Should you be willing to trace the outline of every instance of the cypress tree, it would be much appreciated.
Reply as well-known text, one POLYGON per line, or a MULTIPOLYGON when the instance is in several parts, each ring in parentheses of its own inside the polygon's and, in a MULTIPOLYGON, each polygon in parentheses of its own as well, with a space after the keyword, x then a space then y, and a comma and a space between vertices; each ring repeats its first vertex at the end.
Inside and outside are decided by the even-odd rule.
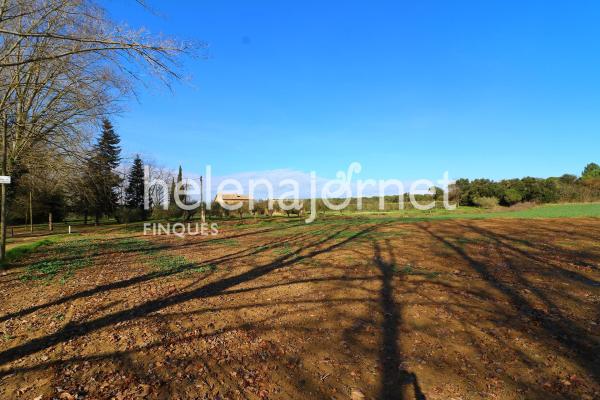
POLYGON ((182 182, 183 178, 182 173, 182 168, 180 164, 178 171, 177 182, 178 183, 182 182))
MULTIPOLYGON (((177 184, 176 188, 178 188, 183 191, 187 189, 186 185, 182 185, 181 182, 183 182, 183 177, 181 164, 179 167, 177 179, 177 184)), ((178 194, 178 196, 180 200, 183 204, 187 204, 187 197, 185 196, 179 196, 178 194)))
POLYGON ((175 206, 175 191, 176 185, 175 178, 172 178, 171 185, 170 183, 169 198, 169 208, 175 206))
POLYGON ((176 182, 175 178, 172 178, 168 195, 169 195, 169 216, 172 217, 178 217, 180 214, 180 210, 176 203, 175 202, 175 198, 176 182))

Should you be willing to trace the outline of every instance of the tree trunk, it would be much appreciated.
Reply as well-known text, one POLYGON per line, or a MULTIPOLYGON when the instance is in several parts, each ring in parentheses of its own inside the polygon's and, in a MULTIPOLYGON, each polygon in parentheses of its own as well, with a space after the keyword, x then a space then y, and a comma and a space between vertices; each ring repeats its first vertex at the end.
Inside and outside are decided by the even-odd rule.
POLYGON ((53 231, 53 223, 52 219, 52 215, 51 211, 48 215, 48 225, 49 231, 53 231))
MULTIPOLYGON (((2 184, 1 192, 0 219, 0 259, 3 263, 5 261, 6 251, 6 184, 2 184)), ((6 175, 7 171, 7 136, 8 124, 7 117, 5 114, 4 119, 4 124, 2 146, 2 162, 1 171, 2 175, 6 175)))
POLYGON ((30 226, 30 231, 32 234, 33 230, 33 220, 32 201, 32 191, 30 191, 29 202, 29 210, 30 216, 29 220, 30 226))

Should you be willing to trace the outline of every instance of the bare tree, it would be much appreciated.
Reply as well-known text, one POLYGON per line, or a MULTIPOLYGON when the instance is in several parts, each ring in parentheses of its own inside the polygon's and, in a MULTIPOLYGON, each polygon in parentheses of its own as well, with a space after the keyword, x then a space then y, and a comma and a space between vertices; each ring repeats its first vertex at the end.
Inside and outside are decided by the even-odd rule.
MULTIPOLYGON (((134 81, 150 77, 167 84, 180 77, 176 61, 178 56, 193 49, 189 44, 154 36, 143 30, 133 30, 113 24, 102 8, 87 0, 0 0, 0 115, 3 121, 3 135, 6 139, 6 153, 3 158, 5 173, 16 176, 27 172, 27 166, 38 152, 63 156, 68 160, 80 163, 87 155, 88 133, 101 117, 118 111, 118 99, 133 93, 134 81)), ((5 222, 4 211, 1 220, 5 222)))
POLYGON ((91 53, 99 55, 120 68, 126 69, 122 61, 126 60, 129 68, 138 63, 160 75, 179 77, 175 69, 177 55, 192 49, 192 44, 171 39, 153 36, 143 29, 133 30, 126 27, 117 25, 110 20, 103 9, 89 0, 2 0, 0 7, 0 33, 2 37, 2 50, 0 54, 0 67, 14 66, 53 60, 74 55, 91 53), (32 51, 23 55, 16 50, 24 45, 32 46, 36 41, 53 43, 51 52, 40 52, 32 51))
MULTIPOLYGON (((148 168, 149 176, 149 180, 155 180, 164 182, 168 184, 176 177, 176 173, 151 161, 145 160, 144 165, 148 168)), ((148 193, 151 211, 157 209, 161 209, 163 204, 169 201, 170 197, 168 191, 167 192, 161 184, 157 184, 148 187, 148 193)))

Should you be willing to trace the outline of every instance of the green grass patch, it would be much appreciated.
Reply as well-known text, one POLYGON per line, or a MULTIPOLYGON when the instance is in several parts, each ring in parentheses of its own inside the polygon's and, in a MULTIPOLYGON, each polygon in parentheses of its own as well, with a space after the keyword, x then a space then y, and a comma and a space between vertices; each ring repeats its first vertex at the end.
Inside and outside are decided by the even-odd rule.
POLYGON ((29 254, 36 252, 40 247, 54 243, 55 239, 45 239, 33 242, 17 246, 11 249, 6 251, 6 257, 4 263, 0 266, 4 267, 19 260, 20 259, 29 254))
POLYGON ((78 256, 84 254, 91 256, 96 256, 106 252, 143 252, 141 253, 151 252, 155 247, 152 242, 135 238, 102 239, 98 238, 85 238, 60 242, 53 245, 50 250, 59 254, 71 256, 78 256))
POLYGON ((92 265, 92 261, 88 258, 80 258, 66 261, 64 260, 45 260, 34 263, 28 266, 20 279, 24 281, 38 281, 40 280, 48 282, 59 276, 61 283, 63 283, 73 276, 75 271, 92 265))
POLYGON ((160 254, 150 256, 149 260, 150 264, 159 271, 171 274, 175 274, 182 273, 186 276, 194 274, 211 272, 217 270, 216 266, 212 264, 198 265, 182 256, 178 255, 160 254))
POLYGON ((262 245, 256 248, 256 252, 262 252, 270 249, 273 248, 277 247, 277 244, 265 244, 267 245, 262 245))
POLYGON ((135 238, 124 238, 111 243, 104 243, 112 250, 118 252, 140 252, 147 253, 156 250, 155 246, 151 241, 135 238))
POLYGON ((359 236, 360 235, 360 231, 350 230, 345 230, 337 232, 332 238, 338 239, 345 239, 359 236))
POLYGON ((509 212, 511 217, 520 218, 558 218, 581 217, 600 217, 600 203, 574 203, 572 204, 550 204, 538 206, 530 209, 509 212))
POLYGON ((9 341, 12 340, 16 338, 16 336, 5 333, 2 335, 2 339, 5 341, 9 341))
POLYGON ((191 268, 185 271, 185 274, 188 275, 199 273, 203 273, 212 272, 216 270, 217 268, 215 265, 211 264, 205 264, 207 265, 203 265, 191 268))
POLYGON ((274 254, 279 255, 287 255, 291 253, 292 251, 292 250, 291 246, 287 243, 273 250, 274 254))
POLYGON ((71 240, 55 243, 48 249, 57 254, 71 256, 77 256, 83 254, 89 254, 97 252, 99 247, 98 241, 90 238, 81 239, 71 240))
MULTIPOLYGON (((433 220, 466 219, 511 218, 565 218, 588 217, 600 217, 600 203, 564 203, 560 204, 547 204, 536 206, 523 210, 513 210, 506 208, 501 208, 492 211, 474 207, 468 207, 462 206, 454 210, 436 209, 428 211, 414 210, 414 209, 379 212, 351 212, 347 214, 349 218, 339 218, 336 220, 344 222, 354 219, 358 223, 369 223, 402 222, 409 223, 430 221, 433 220)), ((332 216, 330 220, 325 219, 324 222, 334 221, 332 216)))
POLYGON ((194 264, 189 261, 184 257, 178 255, 158 254, 160 255, 155 255, 150 258, 150 263, 156 268, 161 271, 172 272, 176 271, 181 270, 194 264))
POLYGON ((25 281, 44 281, 49 282, 57 278, 63 283, 73 276, 76 271, 94 264, 91 258, 106 252, 125 252, 132 251, 149 253, 154 248, 151 242, 134 238, 112 239, 103 240, 96 238, 81 238, 70 240, 61 240, 64 236, 51 238, 14 248, 9 263, 28 254, 32 254, 43 249, 49 254, 45 259, 35 262, 26 267, 21 279, 25 281))

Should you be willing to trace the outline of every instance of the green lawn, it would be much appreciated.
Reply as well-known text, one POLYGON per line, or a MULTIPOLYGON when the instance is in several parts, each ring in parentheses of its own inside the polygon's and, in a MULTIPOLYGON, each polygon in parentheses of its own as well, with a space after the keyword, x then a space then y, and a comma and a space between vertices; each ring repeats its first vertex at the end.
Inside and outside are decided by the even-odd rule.
POLYGON ((530 209, 503 213, 497 213, 500 214, 505 214, 509 217, 520 218, 547 218, 570 217, 600 217, 600 203, 576 203, 572 204, 551 204, 538 206, 530 209))
POLYGON ((448 210, 441 208, 436 208, 428 211, 424 211, 412 209, 404 210, 380 212, 349 212, 341 214, 326 213, 327 216, 341 215, 346 217, 369 218, 402 219, 407 222, 415 222, 436 219, 473 219, 496 218, 558 218, 581 217, 600 217, 600 203, 566 203, 562 204, 549 204, 537 206, 528 209, 520 210, 511 210, 507 208, 500 208, 496 210, 487 210, 475 207, 461 207, 455 210, 448 210))
POLYGON ((26 255, 35 252, 38 248, 42 246, 51 244, 55 242, 63 237, 63 235, 59 235, 52 237, 30 242, 7 249, 6 254, 6 258, 4 263, 0 263, 0 267, 4 267, 26 255))

